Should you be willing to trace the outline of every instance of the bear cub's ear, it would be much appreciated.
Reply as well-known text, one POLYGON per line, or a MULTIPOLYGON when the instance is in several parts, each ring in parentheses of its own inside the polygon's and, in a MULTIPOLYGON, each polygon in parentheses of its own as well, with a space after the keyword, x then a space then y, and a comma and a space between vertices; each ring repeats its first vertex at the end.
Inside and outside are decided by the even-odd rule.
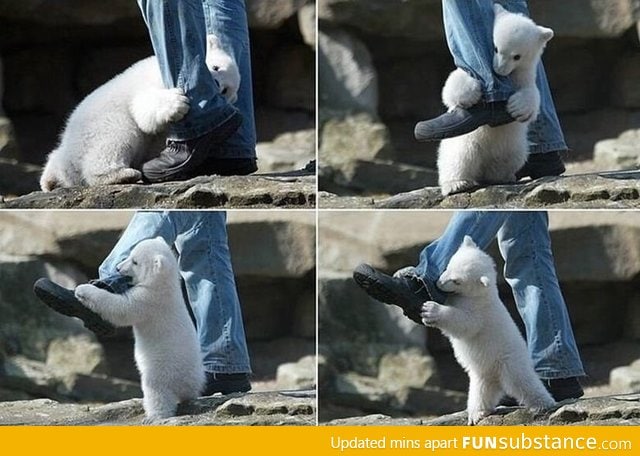
POLYGON ((541 26, 538 26, 538 30, 540 34, 540 38, 543 43, 546 43, 553 38, 554 34, 554 32, 552 29, 541 26))
POLYGON ((494 3, 494 12, 495 16, 497 16, 504 13, 507 13, 507 10, 498 3, 494 3))
POLYGON ((470 236, 466 235, 464 238, 463 243, 464 246, 471 247, 478 247, 470 236))

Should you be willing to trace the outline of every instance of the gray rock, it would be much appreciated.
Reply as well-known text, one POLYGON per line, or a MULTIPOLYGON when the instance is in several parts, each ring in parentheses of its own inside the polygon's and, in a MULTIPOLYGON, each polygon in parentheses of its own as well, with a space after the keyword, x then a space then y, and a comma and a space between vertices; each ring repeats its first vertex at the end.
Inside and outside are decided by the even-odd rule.
POLYGON ((304 130, 283 134, 276 137, 272 142, 264 143, 258 143, 256 151, 262 172, 283 172, 302 169, 308 163, 315 158, 316 152, 316 134, 315 129, 311 130, 304 130))
POLYGON ((316 5, 315 2, 303 6, 298 12, 298 24, 305 43, 310 46, 315 50, 317 47, 317 38, 316 15, 316 5))
MULTIPOLYGON (((588 209, 597 208, 620 209, 640 207, 640 185, 638 179, 640 175, 637 171, 596 173, 571 176, 542 178, 532 182, 526 182, 521 184, 503 185, 488 187, 469 193, 462 193, 443 198, 438 187, 425 188, 387 198, 373 198, 373 203, 368 199, 361 198, 340 200, 337 204, 344 208, 356 208, 360 207, 393 209, 404 208, 439 208, 446 209, 483 208, 573 208, 588 209)), ((322 202, 321 207, 329 207, 327 202, 322 202)), ((336 197, 331 197, 331 201, 337 201, 336 197)))
POLYGON ((393 36, 424 40, 441 40, 443 35, 441 3, 437 0, 411 0, 400 2, 390 2, 386 0, 324 0, 318 3, 318 20, 328 23, 354 27, 369 34, 391 37, 393 36), (388 18, 393 18, 392 22, 388 18))
MULTIPOLYGON (((371 161, 388 159, 394 157, 390 142, 389 132, 385 125, 370 114, 362 113, 361 114, 332 117, 323 124, 320 133, 320 149, 319 153, 322 158, 321 164, 335 166, 342 163, 347 163, 357 160, 371 161)), ((320 115, 325 115, 326 111, 322 111, 320 115)))
POLYGON ((437 172, 431 169, 389 161, 375 160, 368 161, 358 159, 348 162, 331 165, 329 173, 332 182, 327 183, 324 178, 319 180, 322 188, 338 185, 353 191, 377 194, 395 194, 435 185, 437 184, 437 172))
POLYGON ((572 0, 551 4, 544 0, 531 0, 529 4, 531 14, 537 22, 553 29, 558 37, 591 38, 618 37, 634 26, 637 19, 634 19, 634 7, 638 7, 636 0, 598 0, 590 1, 587 7, 582 0, 572 0), (579 10, 582 14, 574 14, 579 10))
POLYGON ((229 242, 235 274, 239 275, 269 278, 301 278, 307 274, 315 268, 315 216, 312 212, 304 211, 297 213, 262 212, 258 213, 233 213, 228 216, 228 228, 229 242))
POLYGON ((318 38, 319 42, 318 55, 318 84, 319 104, 325 108, 330 108, 344 111, 365 112, 376 115, 378 106, 378 82, 377 75, 368 49, 359 39, 343 30, 326 30, 320 29, 318 38))
POLYGON ((304 390, 313 389, 316 384, 316 356, 310 355, 302 358, 296 362, 283 364, 278 367, 277 371, 276 380, 277 388, 281 390, 304 390))
POLYGON ((428 386, 436 386, 440 383, 437 374, 437 367, 433 358, 417 348, 413 348, 395 353, 384 354, 380 360, 379 367, 378 380, 392 390, 401 390, 404 388, 414 388, 418 389, 428 386))
POLYGON ((81 281, 86 281, 86 277, 72 267, 61 264, 54 264, 35 259, 15 257, 3 257, 0 266, 0 312, 3 316, 0 322, 0 341, 15 347, 14 351, 37 360, 45 360, 48 346, 51 340, 74 334, 87 333, 78 320, 65 317, 51 310, 36 298, 32 291, 32 285, 39 277, 47 277, 65 287, 73 287, 81 281))
POLYGON ((0 382, 3 386, 23 391, 34 395, 47 397, 56 400, 64 400, 104 402, 117 401, 143 396, 139 384, 130 381, 108 377, 100 374, 75 374, 61 375, 52 371, 43 363, 18 356, 5 360, 0 382))
POLYGON ((216 176, 195 178, 188 181, 148 185, 121 185, 86 187, 76 187, 68 189, 59 189, 50 193, 37 192, 0 203, 0 208, 22 209, 27 208, 65 209, 78 208, 111 209, 134 208, 146 209, 153 208, 172 208, 187 209, 244 207, 258 208, 277 207, 284 208, 315 207, 315 177, 302 174, 294 175, 263 175, 222 177, 216 176))
MULTIPOLYGON (((514 407, 504 407, 480 421, 479 425, 501 426, 526 425, 574 425, 597 426, 640 425, 640 397, 636 394, 623 396, 612 396, 584 399, 564 404, 560 404, 558 408, 550 410, 544 413, 534 414, 525 409, 514 407)), ((466 412, 458 412, 432 419, 393 418, 385 415, 368 415, 332 421, 327 424, 334 425, 387 425, 462 426, 466 425, 467 416, 466 412)))
POLYGON ((405 317, 399 308, 388 306, 372 300, 355 284, 350 273, 322 272, 319 279, 318 290, 319 296, 318 319, 318 330, 322 337, 319 343, 328 362, 340 372, 351 371, 371 377, 378 377, 380 359, 386 354, 393 353, 412 347, 423 350, 426 328, 416 325, 405 317))
MULTIPOLYGON (((153 424, 170 426, 183 425, 315 425, 315 399, 311 397, 295 397, 278 393, 252 393, 245 395, 237 395, 206 397, 184 404, 178 410, 178 416, 160 421, 153 424)), ((0 423, 4 425, 141 425, 144 413, 141 400, 135 399, 100 406, 72 404, 63 404, 47 399, 9 402, 0 403, 0 423)))
POLYGON ((640 163, 640 128, 633 130, 628 130, 624 132, 616 139, 608 139, 600 141, 595 145, 594 155, 594 159, 597 164, 605 169, 618 168, 626 169, 637 168, 640 163))
POLYGON ((251 0, 247 2, 247 11, 249 19, 249 23, 250 27, 265 29, 273 29, 278 28, 289 18, 295 16, 300 9, 310 1, 308 0, 274 0, 269 2, 265 2, 260 0, 251 0))
POLYGON ((53 339, 47 348, 46 368, 58 376, 63 376, 75 374, 107 374, 107 368, 103 346, 92 337, 87 334, 72 336, 62 339, 53 339))
POLYGON ((630 393, 640 393, 640 362, 636 361, 628 366, 623 366, 615 368, 610 372, 610 385, 618 391, 630 393))

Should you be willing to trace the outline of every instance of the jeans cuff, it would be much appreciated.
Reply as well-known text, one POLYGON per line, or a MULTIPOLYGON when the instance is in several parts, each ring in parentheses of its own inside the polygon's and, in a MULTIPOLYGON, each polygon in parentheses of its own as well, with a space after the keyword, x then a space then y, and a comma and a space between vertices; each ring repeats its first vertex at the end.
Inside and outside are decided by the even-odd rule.
POLYGON ((224 108, 224 112, 221 116, 217 116, 217 119, 223 119, 215 122, 212 122, 207 119, 202 118, 197 122, 190 120, 184 120, 172 126, 167 136, 167 139, 177 141, 184 141, 194 139, 205 135, 213 131, 228 120, 238 112, 235 108, 229 106, 224 108), (190 126, 186 127, 186 122, 189 122, 190 126))
POLYGON ((529 150, 530 154, 542 154, 552 152, 564 152, 569 150, 568 147, 564 141, 560 141, 556 142, 539 144, 529 144, 529 150))

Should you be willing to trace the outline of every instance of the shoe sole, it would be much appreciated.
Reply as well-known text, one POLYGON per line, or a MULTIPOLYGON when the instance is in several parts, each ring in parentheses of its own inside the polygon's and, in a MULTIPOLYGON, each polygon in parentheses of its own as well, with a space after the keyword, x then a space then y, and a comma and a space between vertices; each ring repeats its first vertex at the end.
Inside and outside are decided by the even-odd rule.
POLYGON ((408 309, 412 304, 408 303, 388 288, 386 287, 374 278, 375 271, 370 267, 366 265, 360 265, 353 271, 353 279, 360 287, 366 291, 368 295, 375 299, 388 305, 394 305, 400 307, 405 315, 413 321, 419 324, 423 324, 419 316, 412 317, 408 315, 408 309))
POLYGON ((66 316, 78 318, 82 321, 85 327, 100 336, 108 336, 113 335, 116 331, 115 327, 103 319, 96 313, 80 304, 76 305, 71 304, 63 297, 58 294, 56 289, 52 287, 47 279, 39 279, 34 283, 33 290, 38 298, 49 307, 55 311, 66 316))

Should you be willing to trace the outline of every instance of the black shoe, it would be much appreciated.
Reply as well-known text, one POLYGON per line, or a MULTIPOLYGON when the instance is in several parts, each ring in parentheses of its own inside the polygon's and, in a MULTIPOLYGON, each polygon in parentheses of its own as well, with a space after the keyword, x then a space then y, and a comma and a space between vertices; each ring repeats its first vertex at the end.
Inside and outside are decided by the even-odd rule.
POLYGON ((525 177, 530 177, 535 180, 536 179, 547 176, 558 176, 565 172, 566 169, 558 151, 551 151, 553 152, 531 154, 529 155, 526 163, 520 170, 516 172, 516 178, 521 179, 525 177))
MULTIPOLYGON (((75 296, 74 291, 64 288, 45 278, 41 278, 36 281, 33 288, 34 292, 39 299, 52 309, 64 315, 78 318, 82 320, 85 327, 93 332, 97 335, 102 337, 115 335, 116 327, 102 318, 101 316, 84 306, 75 296)), ((98 281, 94 281, 93 284, 101 288, 109 290, 108 285, 98 281)))
POLYGON ((206 396, 210 396, 216 393, 229 394, 239 392, 247 392, 251 390, 251 385, 249 379, 249 374, 245 373, 223 374, 218 373, 206 372, 206 383, 204 391, 201 395, 206 396))
POLYGON ((242 176, 252 174, 258 170, 256 158, 230 158, 228 159, 209 159, 201 166, 202 175, 235 176, 242 176))
POLYGON ((194 139, 183 141, 167 140, 167 145, 159 156, 143 164, 142 168, 143 178, 146 182, 153 183, 186 180, 204 174, 202 166, 229 137, 238 130, 242 122, 241 113, 237 112, 213 131, 194 139))
POLYGON ((513 122, 515 120, 506 110, 506 101, 481 103, 475 105, 468 109, 456 108, 433 119, 419 122, 415 125, 414 135, 417 140, 422 142, 440 140, 467 134, 484 125, 488 125, 493 127, 513 122))
MULTIPOLYGON (((577 377, 567 377, 569 378, 555 379, 543 379, 542 382, 557 403, 567 399, 577 399, 583 396, 584 392, 579 382, 577 377)), ((508 396, 504 396, 498 405, 510 407, 519 405, 515 398, 508 396)))
POLYGON ((567 399, 577 399, 583 396, 584 392, 577 377, 567 377, 569 378, 551 379, 546 379, 542 381, 556 402, 560 402, 567 399))
POLYGON ((387 304, 398 305, 403 311, 405 316, 417 323, 423 325, 422 320, 420 315, 422 304, 431 299, 430 295, 424 285, 419 279, 405 276, 396 278, 380 272, 366 264, 361 264, 353 271, 353 277, 356 283, 370 296, 377 300, 387 304))

